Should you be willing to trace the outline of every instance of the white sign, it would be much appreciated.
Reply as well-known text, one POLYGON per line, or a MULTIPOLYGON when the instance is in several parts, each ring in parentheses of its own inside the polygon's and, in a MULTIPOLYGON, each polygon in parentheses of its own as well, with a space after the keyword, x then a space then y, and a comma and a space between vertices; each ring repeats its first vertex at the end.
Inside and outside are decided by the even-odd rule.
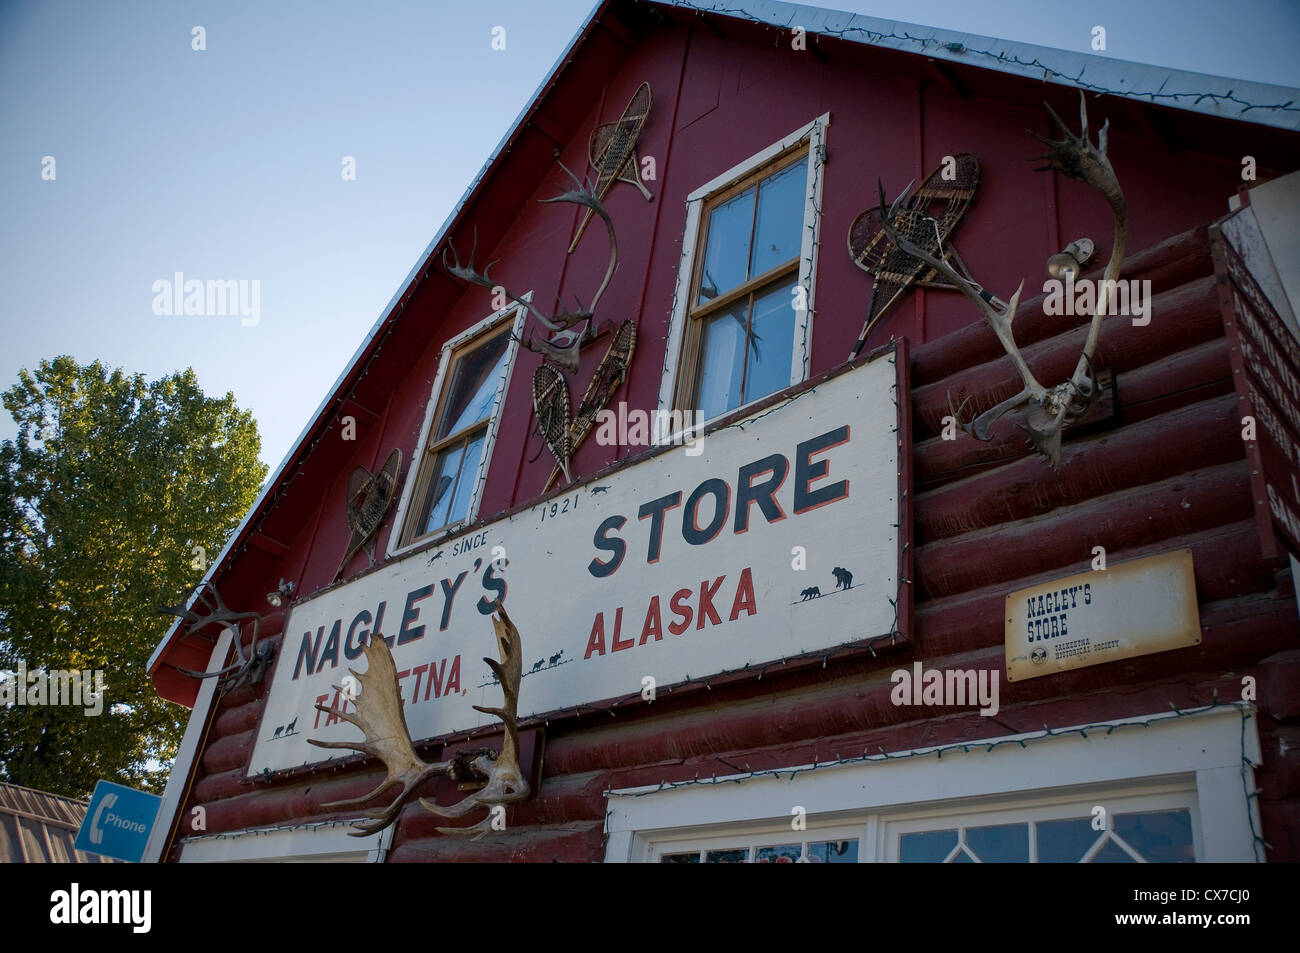
POLYGON ((371 632, 381 632, 393 649, 408 727, 417 741, 472 729, 494 721, 470 706, 501 704, 501 693, 482 657, 496 654, 490 613, 502 597, 521 635, 524 655, 519 720, 582 705, 661 691, 677 683, 892 634, 897 618, 900 507, 895 363, 892 352, 704 436, 695 456, 676 446, 541 504, 473 529, 437 547, 413 554, 292 608, 249 768, 250 775, 349 755, 308 745, 306 740, 360 740, 359 729, 314 709, 317 702, 340 707, 357 688, 347 669, 365 670, 361 648, 371 632))

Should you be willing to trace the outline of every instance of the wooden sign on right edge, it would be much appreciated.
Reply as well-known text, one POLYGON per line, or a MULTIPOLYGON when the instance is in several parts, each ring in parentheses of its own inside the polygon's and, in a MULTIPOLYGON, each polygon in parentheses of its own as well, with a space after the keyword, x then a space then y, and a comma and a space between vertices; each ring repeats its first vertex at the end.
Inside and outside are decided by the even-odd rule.
POLYGON ((1019 590, 1006 596, 1005 658, 1008 681, 1016 681, 1199 644, 1201 637, 1191 549, 1183 549, 1113 566, 1106 570, 1090 571, 1019 590))

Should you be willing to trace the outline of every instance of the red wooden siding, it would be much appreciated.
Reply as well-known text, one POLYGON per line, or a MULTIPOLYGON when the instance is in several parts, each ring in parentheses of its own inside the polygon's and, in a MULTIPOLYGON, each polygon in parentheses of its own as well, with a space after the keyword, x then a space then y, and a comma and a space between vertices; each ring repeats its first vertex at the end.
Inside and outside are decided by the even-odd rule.
MULTIPOLYGON (((961 295, 915 291, 874 331, 869 346, 905 335, 912 343, 916 649, 664 697, 642 710, 574 716, 548 723, 542 790, 510 811, 510 831, 473 845, 435 834, 438 819, 415 804, 404 809, 390 859, 596 860, 603 856, 604 789, 734 771, 725 762, 766 769, 882 747, 891 750, 1168 710, 1239 697, 1243 673, 1259 678, 1264 767, 1257 774, 1270 860, 1300 860, 1300 746, 1293 720, 1300 715, 1296 600, 1283 564, 1261 558, 1205 230, 1239 183, 1241 154, 1257 155, 1262 177, 1300 165, 1300 135, 1161 110, 1161 128, 1178 128, 1177 143, 1157 136, 1150 107, 1112 98, 1089 101, 1094 126, 1111 117, 1110 153, 1127 196, 1133 224, 1124 276, 1152 280, 1155 295, 1149 327, 1108 319, 1095 364, 1116 374, 1118 418, 1089 435, 1067 439, 1058 475, 1028 453, 1020 430, 1004 419, 990 443, 937 438, 949 391, 982 410, 1020 388, 994 336, 961 295), (917 714, 889 703, 889 673, 919 657, 928 667, 1003 668, 1002 600, 1008 591, 1086 568, 1096 544, 1115 562, 1185 547, 1194 550, 1203 639, 1198 646, 1004 686, 1001 714, 990 720, 968 711, 917 714)), ((627 184, 615 186, 606 203, 618 229, 620 267, 599 308, 601 322, 636 318, 641 336, 627 383, 616 398, 649 410, 656 405, 684 227, 686 194, 823 113, 831 113, 812 340, 812 374, 830 371, 848 354, 866 310, 871 284, 843 250, 848 224, 874 200, 877 176, 892 195, 957 151, 974 152, 983 166, 981 193, 954 240, 977 279, 1006 299, 1026 279, 1015 331, 1038 378, 1052 384, 1068 376, 1082 347, 1085 319, 1042 315, 1043 261, 1075 237, 1093 237, 1103 263, 1111 248, 1111 223, 1105 202, 1080 184, 1032 171, 1041 148, 1024 129, 1048 133, 1043 96, 1077 129, 1075 92, 969 68, 957 68, 969 96, 950 87, 925 59, 828 40, 821 43, 827 62, 773 43, 773 31, 729 24, 720 36, 697 18, 673 15, 657 26, 640 7, 614 5, 469 203, 453 233, 463 256, 478 225, 481 262, 499 258, 493 277, 548 309, 559 297, 589 300, 608 258, 598 221, 571 257, 564 254, 582 210, 536 203, 567 188, 551 150, 574 171, 586 170, 586 140, 594 123, 615 118, 641 80, 652 84, 655 104, 638 151, 657 160, 652 203, 627 184)), ((433 266, 406 296, 401 317, 351 384, 360 440, 343 442, 335 420, 321 421, 315 447, 245 549, 216 581, 230 605, 259 608, 281 577, 297 581, 299 597, 328 584, 347 540, 343 496, 353 466, 375 467, 397 446, 409 471, 443 343, 492 312, 487 291, 458 285, 433 266)), ((265 686, 225 695, 214 715, 186 806, 206 806, 208 833, 320 819, 322 802, 363 794, 383 772, 351 762, 269 781, 244 778, 265 686)), ((529 383, 540 356, 519 351, 479 513, 484 518, 537 497, 554 463, 535 435, 529 383)), ((599 446, 593 438, 575 455, 574 476, 581 479, 632 450, 599 446)), ((605 348, 600 343, 584 352, 578 394, 605 348)), ((281 618, 274 614, 262 630, 278 640, 281 618)), ((392 526, 391 513, 376 546, 382 555, 392 526)))

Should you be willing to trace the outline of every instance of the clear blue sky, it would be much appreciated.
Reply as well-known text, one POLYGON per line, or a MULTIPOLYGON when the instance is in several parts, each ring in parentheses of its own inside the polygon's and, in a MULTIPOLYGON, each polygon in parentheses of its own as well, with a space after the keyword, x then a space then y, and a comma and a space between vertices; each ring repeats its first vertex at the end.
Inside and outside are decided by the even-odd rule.
MULTIPOLYGON (((263 457, 274 469, 452 207, 589 12, 593 0, 485 2, 148 2, 0 2, 0 390, 11 385, 19 369, 64 352, 155 377, 192 365, 207 393, 234 392, 241 406, 253 409, 263 436, 263 457), (188 278, 260 281, 260 322, 245 327, 238 316, 155 316, 152 285, 180 271, 188 278), (506 51, 491 50, 492 28, 506 27, 506 51), (56 180, 41 180, 42 156, 55 157, 56 180), (340 177, 345 155, 356 157, 356 181, 340 177), (206 51, 190 49, 195 25, 206 30, 206 51)), ((1112 57, 1300 87, 1300 4, 1295 0, 1014 0, 838 0, 814 5, 1087 52, 1092 26, 1104 25, 1112 57)), ((12 420, 0 412, 0 438, 14 435, 12 420)))

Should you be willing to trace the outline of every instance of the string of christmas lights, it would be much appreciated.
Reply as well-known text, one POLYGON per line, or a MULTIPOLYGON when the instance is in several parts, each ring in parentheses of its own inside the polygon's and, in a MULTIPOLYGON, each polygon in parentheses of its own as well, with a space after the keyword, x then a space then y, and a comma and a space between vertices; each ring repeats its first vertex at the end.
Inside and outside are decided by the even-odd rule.
MULTIPOLYGON (((932 49, 942 49, 951 54, 967 54, 1042 71, 1044 80, 1053 80, 1097 93, 1115 95, 1127 98, 1143 97, 1154 103, 1158 100, 1169 100, 1178 106, 1180 100, 1191 99, 1194 106, 1207 99, 1220 103, 1231 103, 1242 107, 1238 116, 1255 109, 1269 109, 1286 112, 1300 112, 1294 100, 1269 104, 1253 103, 1235 95, 1234 88, 1225 93, 1206 91, 1164 92, 1165 82, 1156 90, 1115 89, 1082 79, 1087 68, 1086 63, 1076 76, 1071 76, 1049 66, 1036 57, 1028 60, 1005 52, 972 47, 960 42, 944 42, 931 37, 851 26, 836 28, 824 25, 807 33, 812 36, 828 36, 853 42, 893 40, 917 46, 922 53, 932 49)), ((783 27, 778 27, 744 9, 715 4, 709 7, 682 7, 700 16, 711 13, 740 18, 781 29, 789 30, 797 26, 794 22, 796 12, 792 12, 790 21, 783 27)), ((850 23, 855 17, 849 13, 850 23)))
POLYGON ((316 831, 324 828, 328 829, 345 828, 351 831, 355 823, 366 818, 359 818, 355 820, 337 820, 291 824, 221 833, 205 833, 184 837, 183 842, 188 845, 202 842, 226 840, 241 840, 288 832, 299 833, 316 831))

